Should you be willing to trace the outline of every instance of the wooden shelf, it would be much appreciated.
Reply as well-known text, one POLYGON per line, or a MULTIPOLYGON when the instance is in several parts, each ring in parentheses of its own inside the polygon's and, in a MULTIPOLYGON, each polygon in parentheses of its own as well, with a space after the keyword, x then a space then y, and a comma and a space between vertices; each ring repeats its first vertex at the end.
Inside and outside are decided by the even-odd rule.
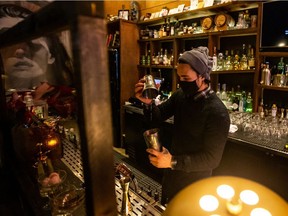
POLYGON ((288 52, 259 52, 259 54, 261 57, 265 57, 263 56, 268 57, 288 57, 288 52))
POLYGON ((245 73, 250 74, 254 74, 255 72, 255 70, 224 70, 222 71, 212 71, 211 74, 247 74, 245 73))
POLYGON ((237 37, 242 36, 257 35, 258 28, 248 28, 246 29, 234 29, 222 31, 215 31, 199 33, 191 34, 180 35, 174 36, 170 36, 158 38, 140 39, 139 38, 139 42, 159 41, 167 41, 171 40, 171 43, 175 37, 176 39, 180 39, 203 38, 207 38, 210 36, 230 37, 237 37))
POLYGON ((198 9, 187 11, 180 13, 170 15, 149 20, 141 21, 138 22, 138 25, 150 26, 155 25, 159 25, 164 23, 164 18, 170 18, 172 17, 179 20, 180 21, 197 18, 203 17, 210 16, 217 14, 220 12, 230 12, 249 9, 257 8, 259 3, 247 1, 241 1, 239 2, 232 2, 215 5, 214 5, 210 7, 206 7, 198 9))
POLYGON ((263 85, 259 84, 258 87, 265 89, 273 90, 280 91, 287 91, 288 93, 288 86, 286 87, 281 87, 269 85, 270 86, 266 85, 263 85))

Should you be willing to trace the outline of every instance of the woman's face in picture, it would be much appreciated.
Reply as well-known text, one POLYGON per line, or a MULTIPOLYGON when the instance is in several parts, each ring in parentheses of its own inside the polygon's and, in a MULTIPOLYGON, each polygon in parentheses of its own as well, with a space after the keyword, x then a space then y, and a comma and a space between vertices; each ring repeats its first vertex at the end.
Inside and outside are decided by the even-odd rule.
POLYGON ((46 76, 45 74, 47 69, 50 52, 43 46, 44 43, 48 47, 45 41, 42 38, 26 43, 17 44, 7 48, 1 52, 4 64, 4 68, 7 76, 7 88, 31 88, 38 85, 41 81, 42 82, 46 81, 46 76))
MULTIPOLYGON (((30 89, 34 87, 47 80, 46 75, 47 68, 49 64, 53 63, 49 50, 46 39, 43 37, 27 42, 25 42, 11 46, 1 50, 1 55, 3 60, 5 72, 7 77, 5 78, 6 89, 12 88, 19 89, 28 88, 30 89)), ((16 22, 11 21, 10 23, 14 23, 16 22)), ((7 17, 4 19, 7 20, 7 17)), ((0 28, 1 30, 1 23, 0 28)))

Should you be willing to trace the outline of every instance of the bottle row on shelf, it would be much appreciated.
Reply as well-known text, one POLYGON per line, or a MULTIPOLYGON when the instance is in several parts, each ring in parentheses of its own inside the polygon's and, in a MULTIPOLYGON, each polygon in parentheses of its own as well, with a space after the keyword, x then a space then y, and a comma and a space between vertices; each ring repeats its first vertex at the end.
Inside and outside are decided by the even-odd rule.
POLYGON ((172 66, 174 61, 173 51, 172 48, 170 53, 169 54, 167 49, 164 49, 164 53, 162 47, 159 52, 156 54, 155 52, 151 57, 151 52, 152 51, 148 50, 147 55, 142 55, 140 59, 140 65, 146 65, 148 66, 153 65, 157 65, 172 66))
POLYGON ((213 20, 211 16, 202 18, 200 21, 194 20, 190 26, 187 22, 179 21, 178 17, 176 19, 168 17, 168 18, 164 17, 164 24, 160 25, 160 27, 151 29, 150 30, 148 26, 140 31, 140 38, 143 39, 156 38, 160 38, 170 36, 174 36, 190 34, 194 34, 201 33, 209 31, 219 31, 237 29, 255 28, 257 24, 257 15, 250 15, 249 10, 241 11, 238 14, 237 22, 235 22, 234 18, 230 15, 226 13, 220 13, 216 15, 213 20))
POLYGON ((221 52, 217 53, 216 47, 214 47, 213 54, 213 64, 212 71, 233 70, 254 70, 255 68, 255 62, 254 51, 253 46, 249 44, 247 49, 245 43, 243 43, 241 52, 240 50, 236 50, 236 53, 232 48, 229 53, 229 50, 225 50, 225 53, 221 52))
POLYGON ((261 79, 260 84, 267 85, 271 85, 281 87, 287 87, 288 81, 288 64, 285 64, 282 56, 280 59, 280 60, 277 65, 275 65, 271 67, 269 62, 262 63, 261 66, 261 79))
MULTIPOLYGON (((221 52, 217 53, 216 47, 214 47, 213 56, 213 66, 212 71, 235 70, 251 70, 255 69, 255 64, 254 51, 253 47, 249 44, 247 49, 245 44, 242 45, 242 50, 236 50, 235 53, 233 49, 229 50, 225 50, 225 53, 221 52)), ((140 61, 140 65, 144 65, 148 66, 153 65, 157 65, 172 66, 174 62, 173 48, 168 54, 168 49, 163 49, 162 47, 159 52, 154 52, 152 56, 151 53, 150 48, 145 55, 141 55, 140 61)), ((179 53, 179 57, 185 52, 184 48, 183 51, 179 53)))
POLYGON ((216 94, 222 101, 227 108, 228 110, 235 111, 252 113, 253 107, 253 101, 251 92, 247 92, 243 90, 241 91, 240 85, 238 85, 236 90, 235 92, 233 87, 232 86, 231 91, 227 91, 225 82, 222 86, 222 90, 221 87, 220 89, 221 85, 219 82, 217 86, 216 94))

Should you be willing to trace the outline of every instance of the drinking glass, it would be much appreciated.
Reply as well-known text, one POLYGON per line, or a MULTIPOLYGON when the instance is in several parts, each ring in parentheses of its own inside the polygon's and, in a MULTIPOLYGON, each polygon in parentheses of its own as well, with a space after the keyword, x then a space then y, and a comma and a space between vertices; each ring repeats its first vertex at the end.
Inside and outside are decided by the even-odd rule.
POLYGON ((74 185, 72 184, 68 184, 63 187, 63 189, 58 191, 58 193, 54 194, 54 195, 51 202, 52 208, 52 216, 72 216, 72 213, 84 202, 85 198, 85 190, 82 188, 78 188, 74 185))
POLYGON ((65 170, 60 170, 52 172, 49 174, 39 176, 38 180, 40 196, 49 200, 44 204, 43 209, 48 210, 50 210, 50 200, 53 196, 55 192, 60 190, 62 185, 66 178, 67 174, 65 170))

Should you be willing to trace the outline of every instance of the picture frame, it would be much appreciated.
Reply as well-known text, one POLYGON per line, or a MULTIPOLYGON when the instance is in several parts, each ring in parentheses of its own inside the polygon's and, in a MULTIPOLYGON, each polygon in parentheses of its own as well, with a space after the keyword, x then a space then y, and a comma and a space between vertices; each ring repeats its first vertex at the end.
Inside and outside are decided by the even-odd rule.
POLYGON ((129 20, 129 10, 118 10, 118 15, 119 19, 129 20))

